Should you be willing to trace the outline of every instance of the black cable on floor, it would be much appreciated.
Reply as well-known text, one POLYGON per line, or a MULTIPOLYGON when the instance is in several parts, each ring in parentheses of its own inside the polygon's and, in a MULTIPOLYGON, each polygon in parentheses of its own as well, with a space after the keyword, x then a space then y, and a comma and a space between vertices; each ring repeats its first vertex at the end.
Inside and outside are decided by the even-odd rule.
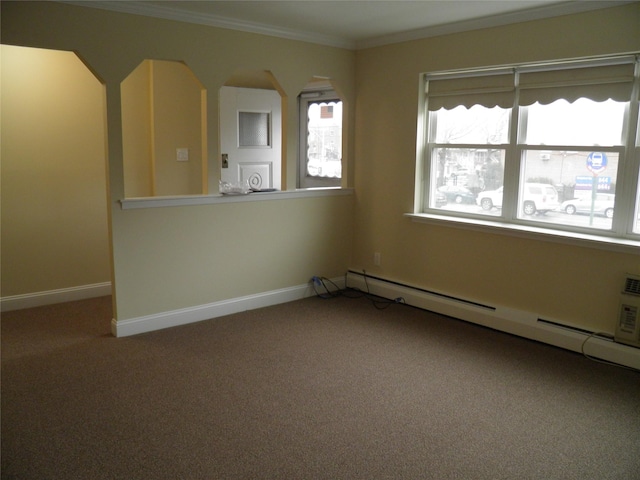
POLYGON ((354 299, 364 297, 371 301, 375 308, 382 310, 387 308, 392 305, 397 304, 406 304, 404 298, 400 297, 393 300, 385 299, 371 294, 367 279, 366 273, 363 269, 363 275, 367 291, 364 292, 356 288, 348 287, 341 289, 332 281, 326 277, 314 276, 311 280, 312 285, 317 296, 323 299, 329 299, 341 296, 354 299))

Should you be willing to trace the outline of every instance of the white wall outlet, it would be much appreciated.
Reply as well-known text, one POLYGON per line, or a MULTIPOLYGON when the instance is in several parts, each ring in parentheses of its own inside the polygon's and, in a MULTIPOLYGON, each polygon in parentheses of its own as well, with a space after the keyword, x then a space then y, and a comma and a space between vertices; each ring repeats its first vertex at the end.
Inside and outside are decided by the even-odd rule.
POLYGON ((177 161, 181 162, 185 162, 189 160, 189 149, 187 148, 177 148, 176 151, 176 157, 177 161))
POLYGON ((375 252, 374 255, 374 259, 373 259, 375 267, 376 266, 380 266, 381 262, 381 256, 380 252, 375 252))

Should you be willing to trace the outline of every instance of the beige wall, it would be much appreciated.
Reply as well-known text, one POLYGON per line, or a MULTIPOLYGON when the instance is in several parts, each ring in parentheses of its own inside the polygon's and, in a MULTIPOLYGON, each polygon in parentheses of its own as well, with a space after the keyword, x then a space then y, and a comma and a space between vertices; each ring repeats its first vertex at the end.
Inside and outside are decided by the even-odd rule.
POLYGON ((2 176, 1 195, 1 296, 5 297, 96 284, 110 281, 107 210, 104 98, 104 87, 74 53, 2 45, 1 50, 2 61, 1 80, 1 145, 2 176))
MULTIPOLYGON (((107 88, 114 270, 117 318, 124 319, 305 283, 312 274, 339 275, 350 267, 398 281, 472 299, 503 305, 597 330, 613 331, 622 276, 628 271, 640 271, 639 255, 411 222, 402 215, 413 210, 419 77, 425 71, 625 52, 640 50, 640 7, 636 4, 595 12, 440 37, 353 52, 294 41, 47 2, 2 2, 2 41, 8 43, 78 51, 105 80, 107 88), (347 177, 357 196, 227 204, 122 211, 117 201, 124 196, 119 83, 145 58, 184 60, 209 92, 215 92, 238 70, 270 70, 278 80, 285 95, 287 188, 295 187, 297 132, 295 97, 312 76, 333 77, 349 106, 347 177), (382 253, 381 267, 373 266, 373 251, 382 253)), ((217 95, 208 95, 208 165, 213 170, 220 168, 217 147, 217 95)))
POLYGON ((127 76, 121 86, 123 145, 124 193, 126 198, 152 196, 154 192, 154 182, 152 150, 151 87, 151 61, 144 61, 127 76))
POLYGON ((200 83, 185 65, 179 62, 153 61, 152 77, 153 81, 154 162, 155 162, 156 195, 177 195, 202 194, 202 145, 201 110, 207 106, 202 104, 201 93, 203 89, 200 83), (176 148, 189 148, 189 161, 179 163, 176 158, 176 148))
POLYGON ((203 194, 203 167, 206 163, 206 144, 203 138, 203 120, 206 126, 206 91, 184 63, 172 61, 144 60, 121 84, 122 105, 124 184, 126 198, 136 197, 203 194), (188 161, 177 162, 177 148, 188 148, 188 161))
POLYGON ((120 269, 117 282, 130 287, 117 290, 120 319, 135 318, 152 313, 170 311, 304 284, 314 275, 341 276, 348 267, 352 212, 352 197, 339 197, 230 203, 225 205, 177 207, 127 211, 119 225, 127 234, 123 235, 119 246, 120 263, 127 266, 120 269))
MULTIPOLYGON (((219 173, 218 130, 218 101, 216 92, 238 70, 269 70, 281 85, 285 96, 285 175, 287 188, 296 188, 297 120, 296 97, 312 76, 330 77, 339 85, 348 99, 354 99, 354 53, 346 50, 204 26, 116 13, 53 2, 1 2, 2 43, 77 51, 105 81, 107 92, 108 157, 109 169, 115 317, 122 320, 303 284, 314 275, 339 276, 348 269, 352 231, 352 197, 313 198, 150 209, 122 210, 119 201, 124 195, 120 83, 145 59, 166 59, 184 61, 209 93, 207 100, 208 169, 219 173)), ((345 152, 349 162, 353 161, 353 134, 345 152)), ((353 122, 353 108, 348 114, 353 122)))
POLYGON ((618 53, 640 50, 640 3, 632 5, 582 14, 451 35, 364 50, 357 53, 356 183, 355 245, 352 266, 386 278, 461 297, 536 313, 542 317, 578 325, 590 329, 613 332, 617 315, 620 289, 626 272, 640 272, 640 261, 637 253, 619 253, 591 248, 417 223, 403 217, 403 213, 413 212, 418 98, 421 72, 618 53), (381 252, 381 267, 373 265, 373 252, 381 252))

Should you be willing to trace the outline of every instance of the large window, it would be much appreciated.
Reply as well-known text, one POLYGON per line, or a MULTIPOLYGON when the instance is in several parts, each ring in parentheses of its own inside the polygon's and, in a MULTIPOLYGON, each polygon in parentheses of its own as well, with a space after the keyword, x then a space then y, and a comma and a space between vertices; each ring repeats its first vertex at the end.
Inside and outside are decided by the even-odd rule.
POLYGON ((473 219, 508 224, 599 235, 603 237, 640 239, 639 198, 638 98, 640 65, 636 56, 627 55, 621 57, 584 60, 543 65, 523 65, 472 71, 425 74, 425 120, 423 160, 424 182, 420 183, 421 200, 415 211, 449 218, 453 221, 473 219))

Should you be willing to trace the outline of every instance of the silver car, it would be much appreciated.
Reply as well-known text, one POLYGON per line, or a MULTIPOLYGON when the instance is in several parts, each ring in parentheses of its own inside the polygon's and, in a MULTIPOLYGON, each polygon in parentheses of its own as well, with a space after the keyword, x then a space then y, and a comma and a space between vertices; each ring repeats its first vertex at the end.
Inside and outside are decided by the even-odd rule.
POLYGON ((569 200, 562 203, 559 210, 571 215, 578 213, 589 214, 593 211, 594 214, 603 215, 609 218, 613 218, 615 195, 613 194, 597 194, 595 199, 592 199, 591 193, 586 195, 586 196, 569 200))

